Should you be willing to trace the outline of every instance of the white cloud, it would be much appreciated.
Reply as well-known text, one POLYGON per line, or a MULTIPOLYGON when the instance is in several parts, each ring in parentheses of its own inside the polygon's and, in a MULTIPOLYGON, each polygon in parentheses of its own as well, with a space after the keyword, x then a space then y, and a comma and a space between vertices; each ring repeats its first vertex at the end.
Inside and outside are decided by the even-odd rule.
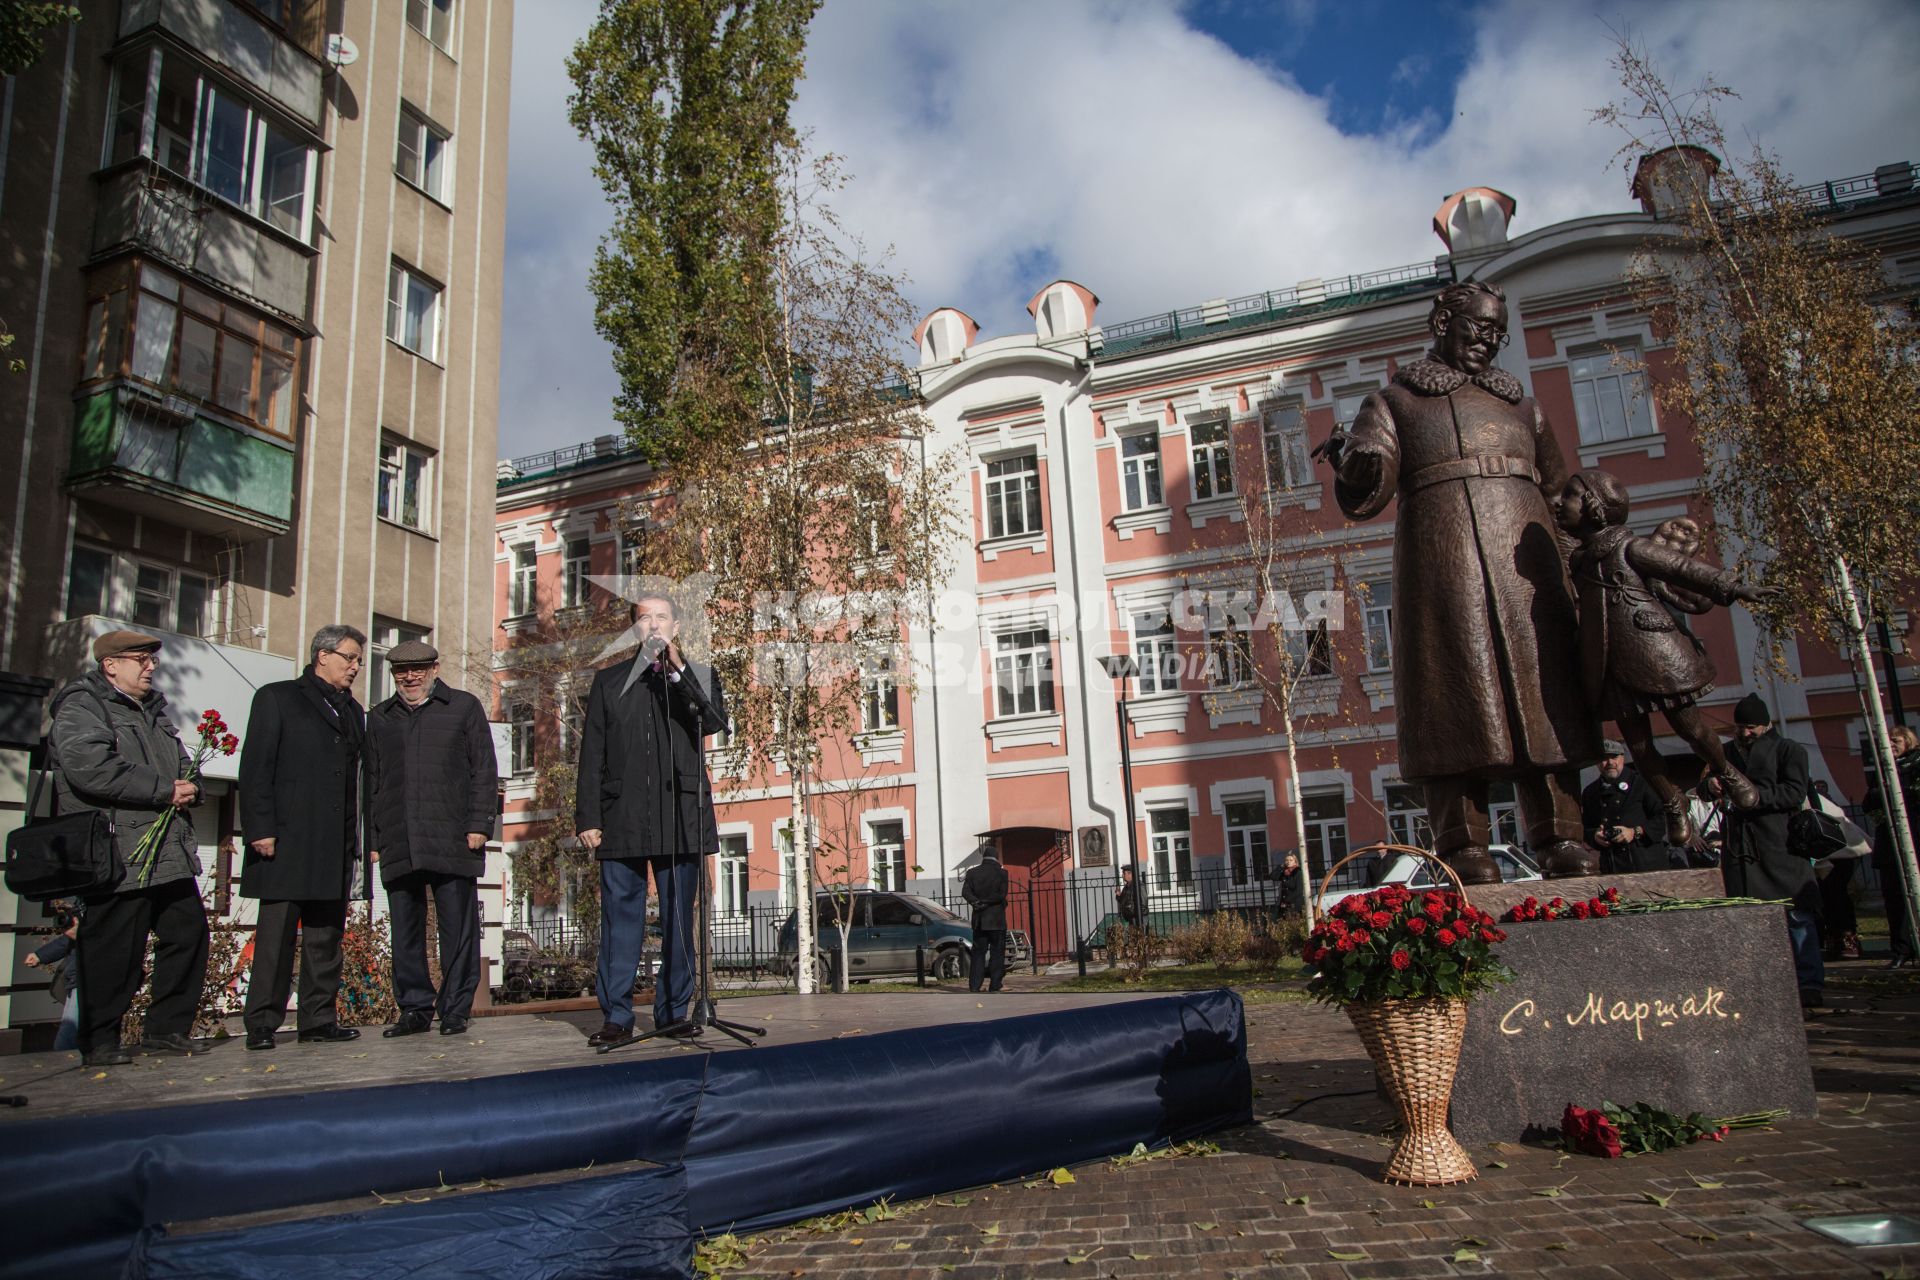
MULTIPOLYGON (((1860 173, 1908 155, 1920 91, 1907 65, 1920 40, 1920 8, 1888 2, 1806 6, 1770 0, 1664 5, 1614 0, 1604 12, 1504 0, 1474 11, 1476 39, 1449 121, 1407 122, 1385 133, 1349 136, 1330 123, 1328 107, 1278 70, 1237 55, 1164 4, 1046 3, 893 4, 831 0, 816 21, 796 114, 822 147, 842 154, 855 180, 837 207, 873 250, 891 245, 920 310, 952 304, 972 313, 989 336, 1026 329, 1025 301, 1055 274, 1078 280, 1101 296, 1103 322, 1322 277, 1422 260, 1442 250, 1428 224, 1443 195, 1466 185, 1495 185, 1519 199, 1518 232, 1589 212, 1629 207, 1624 174, 1610 161, 1619 141, 1589 115, 1615 95, 1610 28, 1626 21, 1678 87, 1710 73, 1743 93, 1722 112, 1735 138, 1759 137, 1807 181, 1860 173)), ((502 442, 510 453, 581 441, 608 429, 612 382, 584 278, 607 212, 564 116, 564 52, 591 19, 592 5, 544 2, 517 6, 502 442)), ((1378 86, 1388 86, 1406 53, 1384 41, 1378 86)))

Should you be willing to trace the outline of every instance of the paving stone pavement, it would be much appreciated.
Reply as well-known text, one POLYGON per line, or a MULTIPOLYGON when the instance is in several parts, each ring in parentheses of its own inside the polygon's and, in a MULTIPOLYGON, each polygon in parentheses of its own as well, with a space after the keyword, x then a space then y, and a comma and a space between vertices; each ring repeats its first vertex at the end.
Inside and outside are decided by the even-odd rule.
POLYGON ((1249 1004, 1249 1041, 1257 1090, 1255 1125, 1213 1135, 1217 1154, 1075 1167, 1071 1184, 1041 1179, 941 1197, 890 1218, 832 1231, 791 1228, 747 1240, 739 1276, 986 1280, 990 1277, 1276 1276, 1349 1280, 1392 1277, 1544 1275, 1559 1280, 1774 1276, 1920 1276, 1920 1247, 1846 1248, 1799 1225, 1809 1216, 1892 1211, 1920 1216, 1920 997, 1910 982, 1886 990, 1876 969, 1835 965, 1828 1009, 1807 1026, 1821 1115, 1657 1155, 1607 1161, 1533 1144, 1475 1148, 1479 1180, 1443 1189, 1391 1187, 1376 1181, 1392 1114, 1372 1093, 1372 1071, 1348 1022, 1338 1011, 1301 1003, 1249 1004))

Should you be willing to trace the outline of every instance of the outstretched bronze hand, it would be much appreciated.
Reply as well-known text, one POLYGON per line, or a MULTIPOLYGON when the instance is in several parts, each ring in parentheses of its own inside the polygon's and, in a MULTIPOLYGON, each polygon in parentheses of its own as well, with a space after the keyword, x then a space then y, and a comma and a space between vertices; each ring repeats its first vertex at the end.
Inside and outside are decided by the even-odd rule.
POLYGON ((1313 448, 1310 454, 1312 458, 1325 461, 1336 474, 1340 471, 1351 437, 1342 429, 1336 427, 1326 440, 1313 448))

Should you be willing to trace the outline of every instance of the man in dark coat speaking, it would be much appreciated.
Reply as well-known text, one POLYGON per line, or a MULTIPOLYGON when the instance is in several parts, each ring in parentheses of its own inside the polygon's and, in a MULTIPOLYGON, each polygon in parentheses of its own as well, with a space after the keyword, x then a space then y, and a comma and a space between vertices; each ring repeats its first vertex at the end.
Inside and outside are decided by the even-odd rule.
POLYGON ((993 848, 984 847, 981 862, 968 871, 963 882, 963 898, 972 908, 973 945, 970 953, 969 990, 979 992, 985 979, 990 991, 1002 990, 1006 961, 1008 875, 993 848))
POLYGON ((1468 883, 1498 882, 1500 871, 1488 852, 1490 784, 1510 780, 1519 794, 1529 839, 1549 877, 1592 873, 1599 859, 1584 845, 1578 770, 1599 755, 1600 740, 1582 688, 1575 598, 1552 507, 1569 476, 1556 437, 1543 412, 1515 377, 1492 364, 1508 334, 1504 294, 1483 282, 1465 282, 1440 291, 1428 320, 1435 343, 1429 357, 1401 367, 1388 387, 1365 398, 1349 431, 1338 431, 1315 451, 1335 469, 1335 495, 1348 518, 1371 519, 1395 499, 1393 666, 1400 773, 1423 787, 1436 851, 1468 883))
POLYGON ((435 904, 442 980, 438 1001, 441 1035, 456 1035, 466 1031, 481 973, 477 881, 485 870, 485 848, 497 816, 497 760, 484 708, 476 697, 438 681, 439 652, 423 641, 406 641, 387 654, 397 692, 369 712, 370 771, 374 792, 370 841, 389 897, 394 992, 401 1016, 382 1035, 387 1038, 422 1033, 431 1027, 436 1005, 426 950, 427 899, 430 893, 435 904))
POLYGON ((247 844, 239 893, 260 900, 250 981, 244 1014, 248 1050, 270 1050, 286 1013, 297 935, 301 961, 298 1037, 302 1043, 356 1040, 359 1031, 338 1025, 336 1003, 341 977, 341 946, 348 898, 370 899, 369 869, 362 840, 365 716, 350 690, 364 660, 365 635, 351 626, 336 624, 321 628, 311 641, 309 665, 299 678, 262 686, 254 696, 239 771, 241 821, 247 844))
POLYGON ((657 1029, 685 1019, 692 998, 696 887, 704 856, 718 851, 718 834, 701 739, 725 727, 726 705, 722 684, 710 666, 688 662, 680 652, 678 605, 664 596, 644 596, 633 605, 634 627, 642 646, 636 657, 599 671, 588 695, 577 782, 576 826, 581 842, 599 858, 602 914, 597 986, 604 1026, 588 1039, 597 1049, 622 1044, 634 1037, 633 984, 644 946, 648 870, 660 897, 661 956, 652 1012, 657 1029))

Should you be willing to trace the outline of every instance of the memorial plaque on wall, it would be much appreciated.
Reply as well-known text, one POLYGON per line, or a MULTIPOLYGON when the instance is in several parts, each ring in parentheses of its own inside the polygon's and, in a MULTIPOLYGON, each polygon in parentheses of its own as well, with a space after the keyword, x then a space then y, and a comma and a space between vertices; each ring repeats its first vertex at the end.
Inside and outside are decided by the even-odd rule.
POLYGON ((1471 1006, 1452 1103, 1451 1127, 1461 1142, 1514 1141, 1546 1131, 1557 1134, 1565 1106, 1645 1102, 1677 1112, 1720 1116, 1780 1107, 1802 1117, 1815 1115, 1816 1102, 1786 925, 1779 907, 1729 907, 1511 925, 1498 954, 1517 974, 1516 980, 1477 998, 1471 1006))
POLYGON ((1080 828, 1078 833, 1079 849, 1079 865, 1083 868, 1105 868, 1111 865, 1107 827, 1094 825, 1080 828))

